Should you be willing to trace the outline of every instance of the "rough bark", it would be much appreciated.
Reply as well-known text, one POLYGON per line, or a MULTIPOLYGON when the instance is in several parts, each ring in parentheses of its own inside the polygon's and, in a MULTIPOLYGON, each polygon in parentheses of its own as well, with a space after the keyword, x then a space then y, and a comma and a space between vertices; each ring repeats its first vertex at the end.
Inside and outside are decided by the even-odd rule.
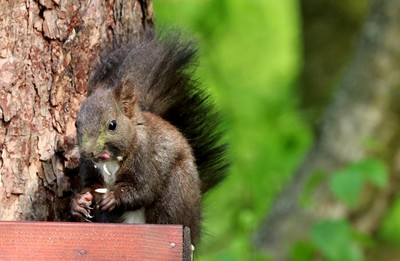
POLYGON ((275 202, 268 216, 256 235, 255 242, 260 248, 270 253, 278 260, 288 260, 289 249, 297 240, 307 238, 311 223, 318 218, 349 217, 358 229, 367 233, 373 232, 381 222, 382 216, 390 203, 399 184, 399 162, 400 108, 398 104, 400 93, 400 44, 400 0, 374 0, 351 62, 335 95, 324 116, 319 129, 319 134, 315 143, 296 172, 293 180, 282 192, 275 202), (313 204, 305 206, 300 203, 300 198, 309 179, 317 171, 326 175, 350 162, 356 161, 371 154, 386 160, 390 170, 390 176, 389 187, 384 190, 374 189, 370 190, 364 196, 359 209, 351 210, 333 200, 327 188, 326 179, 317 187, 313 196, 313 204), (364 144, 371 140, 380 145, 378 150, 369 148, 364 144))
POLYGON ((135 0, 131 1, 115 0, 106 1, 62 0, 12 0, 0 2, 0 138, 1 142, 0 153, 0 201, 2 205, 0 212, 0 220, 69 220, 69 203, 77 173, 78 155, 75 136, 75 118, 81 102, 85 96, 89 67, 99 55, 99 50, 110 42, 116 35, 123 38, 128 35, 139 37, 145 29, 153 27, 152 0, 135 0))

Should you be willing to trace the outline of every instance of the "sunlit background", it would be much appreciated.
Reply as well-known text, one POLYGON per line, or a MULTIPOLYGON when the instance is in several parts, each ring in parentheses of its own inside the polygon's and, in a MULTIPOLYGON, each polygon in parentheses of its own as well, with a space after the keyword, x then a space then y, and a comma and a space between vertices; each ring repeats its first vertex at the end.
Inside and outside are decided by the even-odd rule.
MULTIPOLYGON (((276 195, 287 183, 313 143, 314 132, 335 88, 338 84, 354 48, 368 5, 366 0, 332 1, 328 0, 312 1, 283 0, 277 1, 243 0, 239 1, 225 0, 194 0, 190 1, 176 0, 153 0, 157 28, 177 26, 183 29, 189 37, 197 39, 199 46, 200 60, 197 76, 210 93, 223 116, 230 146, 229 156, 232 163, 229 179, 208 195, 204 203, 205 208, 204 223, 205 233, 196 259, 201 260, 270 260, 265 255, 254 248, 252 239, 261 222, 266 217, 276 195)), ((399 236, 390 232, 398 226, 395 216, 400 216, 398 208, 393 207, 380 232, 381 238, 391 243, 400 242, 399 236)), ((296 260, 308 260, 300 251, 293 254, 296 260)))
POLYGON ((205 87, 209 89, 224 117, 230 145, 230 158, 233 163, 229 178, 216 190, 210 194, 205 202, 205 213, 204 226, 207 234, 203 237, 199 260, 248 260, 259 256, 252 247, 251 236, 266 213, 273 198, 288 178, 310 144, 310 129, 298 108, 299 101, 296 88, 296 84, 301 67, 301 37, 298 2, 292 0, 270 1, 164 1, 153 1, 157 27, 176 25, 198 40, 200 48, 200 65, 197 72, 205 87))

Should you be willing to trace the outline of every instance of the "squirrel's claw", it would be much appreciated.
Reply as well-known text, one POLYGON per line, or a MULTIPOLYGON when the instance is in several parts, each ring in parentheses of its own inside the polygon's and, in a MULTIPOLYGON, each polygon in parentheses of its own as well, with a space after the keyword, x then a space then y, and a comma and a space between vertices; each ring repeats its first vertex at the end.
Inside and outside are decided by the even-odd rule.
POLYGON ((91 193, 90 192, 86 192, 84 193, 80 193, 76 195, 73 199, 71 203, 71 212, 72 216, 79 220, 83 221, 92 222, 88 219, 94 218, 91 216, 90 212, 93 208, 89 206, 92 204, 93 197, 91 193))
POLYGON ((92 221, 86 218, 83 218, 84 221, 89 222, 91 223, 92 221))

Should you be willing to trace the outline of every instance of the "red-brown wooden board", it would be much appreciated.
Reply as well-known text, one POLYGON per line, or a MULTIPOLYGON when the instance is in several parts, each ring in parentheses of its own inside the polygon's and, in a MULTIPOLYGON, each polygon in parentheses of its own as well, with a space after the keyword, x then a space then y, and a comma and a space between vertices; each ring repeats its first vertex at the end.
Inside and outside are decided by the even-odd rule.
MULTIPOLYGON (((78 223, 56 222, 0 222, 0 260, 122 260, 181 260, 189 258, 191 253, 183 253, 183 249, 188 249, 188 246, 183 247, 184 237, 184 231, 182 226, 176 225, 148 225, 120 224, 78 223)), ((187 231, 185 234, 185 240, 187 240, 187 231)), ((190 245, 190 241, 186 243, 190 245)))

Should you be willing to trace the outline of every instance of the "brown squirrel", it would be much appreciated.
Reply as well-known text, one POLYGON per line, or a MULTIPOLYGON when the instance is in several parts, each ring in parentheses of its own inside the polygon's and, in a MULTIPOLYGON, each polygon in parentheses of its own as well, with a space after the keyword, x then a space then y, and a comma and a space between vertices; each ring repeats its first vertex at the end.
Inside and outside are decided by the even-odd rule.
POLYGON ((196 50, 192 42, 183 40, 180 34, 174 33, 167 37, 147 36, 138 41, 116 46, 104 54, 100 63, 90 76, 87 98, 82 105, 76 121, 77 135, 81 157, 79 174, 81 181, 80 190, 71 201, 71 214, 80 221, 169 224, 181 224, 191 229, 192 242, 197 243, 200 237, 201 203, 202 195, 221 181, 226 175, 228 165, 225 157, 226 145, 223 141, 219 118, 207 96, 193 77, 196 50))

